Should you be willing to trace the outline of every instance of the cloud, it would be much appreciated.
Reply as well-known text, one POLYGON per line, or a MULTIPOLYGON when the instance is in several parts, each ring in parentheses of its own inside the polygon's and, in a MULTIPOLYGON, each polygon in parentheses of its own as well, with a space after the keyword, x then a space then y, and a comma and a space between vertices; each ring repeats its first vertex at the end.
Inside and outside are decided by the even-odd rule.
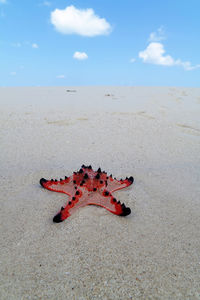
POLYGON ((132 63, 133 63, 137 60, 135 58, 131 58, 130 61, 132 63))
POLYGON ((172 57, 169 55, 164 56, 165 51, 164 48, 163 44, 154 42, 153 42, 148 45, 148 46, 144 51, 140 51, 139 53, 139 57, 142 58, 144 63, 149 63, 161 65, 170 66, 174 65, 174 61, 172 57))
POLYGON ((45 1, 41 4, 44 6, 51 6, 51 2, 47 1, 45 1))
POLYGON ((32 44, 32 48, 36 48, 35 49, 39 48, 38 44, 34 43, 32 44))
POLYGON ((95 14, 94 10, 90 8, 88 9, 78 9, 72 5, 62 10, 60 9, 56 9, 51 12, 51 23, 55 26, 56 30, 63 34, 78 34, 78 35, 91 37, 99 35, 108 35, 111 31, 111 27, 109 23, 103 18, 101 18, 95 14))
POLYGON ((192 66, 190 61, 182 62, 179 58, 177 61, 176 59, 175 65, 177 65, 181 66, 186 70, 188 71, 200 68, 200 64, 199 64, 192 66))
POLYGON ((56 78, 60 79, 64 79, 65 77, 65 75, 61 74, 62 75, 57 75, 56 78))
POLYGON ((148 63, 153 64, 167 66, 182 66, 186 71, 195 69, 200 68, 200 65, 198 65, 192 66, 190 62, 188 61, 184 62, 179 59, 176 60, 169 55, 165 55, 165 50, 163 44, 161 43, 151 42, 144 51, 140 51, 138 56, 142 59, 144 63, 148 63))
POLYGON ((50 7, 51 6, 51 2, 49 1, 44 1, 38 4, 39 7, 43 6, 50 7))
POLYGON ((13 72, 10 72, 11 77, 12 76, 16 76, 17 73, 15 71, 11 71, 13 72))
POLYGON ((37 43, 32 43, 28 41, 24 41, 26 42, 19 42, 11 43, 11 46, 17 48, 23 47, 24 46, 28 46, 36 49, 40 47, 39 46, 37 43))
POLYGON ((15 42, 17 43, 11 43, 12 48, 13 47, 19 48, 23 45, 19 42, 15 42))
POLYGON ((1 3, 4 4, 8 1, 6 0, 0 0, 0 5, 1 3))
POLYGON ((166 38, 164 30, 164 28, 165 27, 161 26, 154 32, 150 33, 150 35, 148 41, 151 42, 158 42, 162 40, 165 40, 166 38))
POLYGON ((80 60, 84 60, 88 58, 88 55, 84 52, 78 52, 78 51, 74 53, 73 58, 80 60))

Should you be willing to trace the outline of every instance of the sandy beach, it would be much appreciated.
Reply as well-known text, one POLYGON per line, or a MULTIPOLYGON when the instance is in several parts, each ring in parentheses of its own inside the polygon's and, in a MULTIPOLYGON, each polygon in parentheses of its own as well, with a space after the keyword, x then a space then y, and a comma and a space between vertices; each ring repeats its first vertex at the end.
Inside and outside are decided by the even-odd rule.
POLYGON ((200 88, 152 87, 97 87, 32 87, 0 88, 0 164, 1 168, 0 217, 0 299, 72 299, 77 300, 120 299, 200 299, 200 88), (117 216, 100 207, 88 206, 80 209, 64 222, 57 224, 53 223, 53 217, 67 201, 66 195, 45 190, 39 184, 40 178, 62 178, 79 169, 82 164, 91 165, 95 170, 100 167, 117 178, 134 177, 135 181, 133 185, 115 193, 116 198, 131 208, 132 214, 126 217, 117 216))

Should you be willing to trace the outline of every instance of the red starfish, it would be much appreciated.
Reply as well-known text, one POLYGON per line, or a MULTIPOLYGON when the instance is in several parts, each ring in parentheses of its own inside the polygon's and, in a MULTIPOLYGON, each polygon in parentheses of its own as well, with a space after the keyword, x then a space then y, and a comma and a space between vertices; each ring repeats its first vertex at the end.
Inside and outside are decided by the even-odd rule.
POLYGON ((40 184, 45 188, 52 191, 64 193, 70 196, 69 201, 65 208, 62 207, 60 211, 52 220, 57 223, 61 222, 70 216, 77 208, 82 207, 88 205, 96 205, 101 206, 105 208, 109 211, 117 215, 124 216, 131 214, 131 209, 122 204, 113 197, 112 192, 117 190, 122 189, 132 184, 134 180, 133 177, 126 178, 125 180, 118 180, 112 178, 112 175, 108 176, 106 172, 101 172, 100 168, 96 171, 93 170, 91 166, 85 166, 84 164, 78 172, 74 172, 71 177, 65 177, 65 179, 60 179, 60 181, 51 179, 52 180, 40 179, 40 184))

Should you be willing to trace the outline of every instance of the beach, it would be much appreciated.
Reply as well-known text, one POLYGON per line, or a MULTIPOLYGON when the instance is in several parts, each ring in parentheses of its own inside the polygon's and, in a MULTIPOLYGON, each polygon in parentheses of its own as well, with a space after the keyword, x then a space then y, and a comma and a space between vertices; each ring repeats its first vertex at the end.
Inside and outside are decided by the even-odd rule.
POLYGON ((0 299, 76 299, 80 300, 113 299, 200 299, 200 88, 160 87, 137 87, 89 86, 87 87, 24 87, 0 88, 1 113, 0 118, 0 164, 1 168, 0 217, 0 299), (91 165, 95 171, 100 167, 108 173, 119 179, 134 176, 134 183, 130 187, 114 193, 117 199, 131 208, 132 213, 126 217, 119 217, 100 207, 88 206, 81 208, 62 223, 53 223, 53 217, 67 202, 67 195, 51 192, 42 188, 39 183, 40 178, 63 178, 80 169, 82 164, 91 165))

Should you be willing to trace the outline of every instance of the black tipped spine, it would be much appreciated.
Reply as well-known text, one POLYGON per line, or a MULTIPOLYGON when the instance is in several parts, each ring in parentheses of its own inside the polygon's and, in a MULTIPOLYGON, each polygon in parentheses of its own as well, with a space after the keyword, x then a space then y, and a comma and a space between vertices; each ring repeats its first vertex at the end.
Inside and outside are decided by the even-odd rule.
POLYGON ((100 179, 100 174, 98 173, 95 177, 96 179, 100 179))
POLYGON ((43 188, 43 184, 47 182, 47 180, 43 178, 41 178, 40 180, 40 184, 43 188))
POLYGON ((132 183, 134 182, 134 178, 131 176, 127 179, 132 183))
POLYGON ((55 217, 54 215, 53 222, 55 223, 59 223, 63 221, 61 218, 61 213, 58 213, 55 217))
POLYGON ((130 214, 131 214, 131 209, 130 208, 125 206, 126 205, 122 205, 122 214, 121 212, 120 216, 126 216, 130 214))

